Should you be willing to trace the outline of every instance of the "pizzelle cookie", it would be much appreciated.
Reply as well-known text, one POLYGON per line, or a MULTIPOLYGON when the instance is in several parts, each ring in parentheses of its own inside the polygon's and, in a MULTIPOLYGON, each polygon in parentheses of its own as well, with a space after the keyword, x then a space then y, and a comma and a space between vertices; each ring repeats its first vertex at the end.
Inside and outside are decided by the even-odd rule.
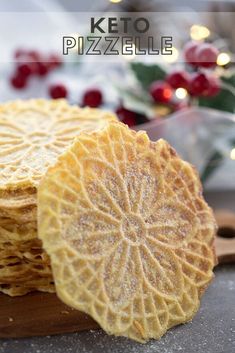
POLYGON ((112 122, 101 131, 81 134, 72 145, 49 170, 39 186, 38 199, 39 238, 43 240, 43 246, 50 257, 57 294, 67 304, 92 316, 107 333, 131 338, 140 342, 144 342, 151 338, 160 338, 170 327, 190 320, 198 310, 200 297, 213 277, 212 271, 216 261, 213 246, 216 224, 211 210, 203 199, 200 181, 193 167, 179 158, 166 141, 160 140, 154 143, 150 142, 145 132, 134 132, 121 123, 112 122))
POLYGON ((98 129, 104 127, 107 121, 115 120, 114 116, 110 113, 104 112, 100 110, 87 108, 82 109, 76 106, 71 106, 64 100, 55 100, 33 99, 26 101, 16 101, 7 103, 0 105, 0 141, 1 145, 0 156, 0 190, 4 190, 37 186, 48 167, 56 161, 58 155, 63 152, 80 132, 98 129))
POLYGON ((26 101, 17 101, 6 103, 0 105, 0 291, 12 295, 21 295, 34 290, 53 292, 54 287, 49 258, 43 249, 37 235, 37 186, 49 166, 54 164, 58 157, 73 141, 75 137, 82 131, 88 131, 103 128, 108 121, 116 120, 115 116, 110 113, 94 109, 71 106, 64 100, 54 100, 33 99, 26 101))

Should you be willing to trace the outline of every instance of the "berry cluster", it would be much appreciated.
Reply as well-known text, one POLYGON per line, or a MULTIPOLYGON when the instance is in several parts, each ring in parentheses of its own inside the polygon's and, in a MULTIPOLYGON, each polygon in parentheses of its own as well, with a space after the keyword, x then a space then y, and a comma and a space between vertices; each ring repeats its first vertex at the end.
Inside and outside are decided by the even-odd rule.
POLYGON ((193 69, 193 72, 189 72, 185 70, 177 70, 168 74, 165 81, 154 81, 150 87, 149 92, 155 102, 164 103, 170 103, 174 95, 174 91, 178 88, 182 88, 186 89, 190 96, 195 97, 203 96, 208 97, 216 96, 220 91, 221 84, 219 79, 212 72, 207 69, 213 69, 216 65, 217 59, 219 52, 213 45, 207 43, 193 42, 186 43, 184 50, 184 55, 186 63, 193 69))
MULTIPOLYGON (((38 51, 34 50, 22 50, 20 49, 15 52, 14 56, 16 61, 16 66, 13 75, 10 79, 11 86, 17 89, 22 89, 26 88, 30 78, 34 76, 41 77, 45 77, 52 71, 56 69, 62 65, 62 59, 57 55, 53 54, 46 56, 38 51)), ((81 106, 89 106, 95 108, 100 106, 103 102, 103 96, 100 90, 95 88, 91 88, 85 92, 82 98, 81 106)), ((48 93, 50 97, 54 99, 65 98, 68 96, 68 88, 64 84, 60 83, 52 84, 48 87, 48 93)))
MULTIPOLYGON (((159 80, 152 83, 149 89, 149 93, 155 102, 169 104, 174 110, 178 110, 189 105, 188 99, 180 101, 175 100, 175 91, 179 88, 184 88, 191 97, 211 97, 215 96, 220 92, 221 86, 221 82, 211 70, 216 66, 219 51, 212 45, 207 43, 195 42, 188 42, 184 48, 183 52, 186 64, 184 69, 173 71, 166 76, 165 80, 159 80)), ((11 85, 16 89, 22 89, 26 88, 31 76, 43 77, 47 76, 50 72, 61 66, 62 62, 59 56, 52 54, 46 56, 35 50, 17 50, 15 53, 16 66, 13 75, 10 80, 11 85)), ((121 105, 117 108, 116 113, 121 121, 125 123, 131 127, 135 125, 146 123, 148 119, 146 116, 132 111, 121 105)), ((94 108, 99 107, 104 101, 102 92, 96 88, 90 88, 83 93, 80 104, 83 106, 88 106, 94 108)), ((67 87, 61 83, 57 83, 49 85, 48 90, 49 96, 54 99, 64 98, 68 97, 69 91, 67 87)))
POLYGON ((16 66, 13 74, 10 80, 11 85, 16 89, 21 89, 26 88, 30 78, 33 76, 42 77, 46 76, 48 73, 62 65, 62 62, 59 56, 52 54, 47 57, 35 50, 20 50, 22 49, 16 51, 14 55, 16 62, 16 66))

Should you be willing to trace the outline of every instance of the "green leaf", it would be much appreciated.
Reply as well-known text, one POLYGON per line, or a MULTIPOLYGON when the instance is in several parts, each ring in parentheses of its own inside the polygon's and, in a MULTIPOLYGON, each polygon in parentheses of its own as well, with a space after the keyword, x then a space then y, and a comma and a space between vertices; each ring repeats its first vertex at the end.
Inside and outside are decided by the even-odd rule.
POLYGON ((205 183, 218 167, 222 164, 224 156, 218 151, 215 151, 211 156, 209 159, 207 164, 201 174, 201 179, 202 183, 205 183))
POLYGON ((235 73, 229 75, 228 74, 220 77, 220 79, 226 83, 231 85, 231 86, 235 87, 235 73))
POLYGON ((235 112, 235 98, 233 94, 226 89, 221 89, 221 91, 217 96, 213 97, 207 97, 209 98, 203 97, 199 98, 199 106, 212 108, 215 109, 233 113, 235 112))
POLYGON ((153 105, 151 101, 147 95, 143 92, 142 91, 137 93, 127 90, 120 90, 120 95, 122 99, 124 107, 130 110, 147 116, 151 118, 157 115, 153 113, 152 108, 153 105))
MULTIPOLYGON (((233 113, 235 112, 235 97, 233 93, 228 89, 226 88, 222 88, 220 92, 217 96, 213 97, 203 97, 199 98, 198 102, 199 106, 207 107, 228 112, 233 113)), ((226 84, 232 86, 232 88, 235 88, 235 74, 231 74, 233 75, 228 75, 220 77, 221 80, 226 84)))
POLYGON ((132 70, 138 80, 141 84, 144 89, 148 89, 151 83, 157 80, 164 80, 166 76, 166 72, 163 68, 156 64, 152 64, 150 65, 142 63, 135 62, 130 64, 132 70))
POLYGON ((230 139, 229 141, 231 146, 234 147, 235 145, 235 137, 234 139, 230 139))

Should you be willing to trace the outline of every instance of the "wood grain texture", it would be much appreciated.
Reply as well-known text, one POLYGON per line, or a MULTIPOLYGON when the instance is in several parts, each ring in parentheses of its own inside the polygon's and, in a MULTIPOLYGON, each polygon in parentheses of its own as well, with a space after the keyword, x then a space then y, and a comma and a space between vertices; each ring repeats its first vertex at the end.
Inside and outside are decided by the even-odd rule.
POLYGON ((215 244, 216 252, 218 259, 219 264, 235 262, 235 238, 231 239, 230 238, 226 238, 216 237, 215 244))
POLYGON ((84 330, 97 328, 98 326, 93 319, 83 313, 70 308, 64 304, 57 298, 56 294, 35 292, 19 297, 11 297, 4 294, 0 294, 0 337, 25 337, 57 334, 62 333, 74 332, 84 330))
POLYGON ((216 220, 219 228, 218 231, 218 235, 221 235, 216 237, 215 243, 217 258, 218 256, 219 263, 224 263, 235 262, 235 213, 228 210, 221 209, 223 210, 216 210, 215 213, 216 220))
MULTIPOLYGON (((50 335, 75 332, 90 329, 95 329, 99 327, 97 323, 86 314, 70 308, 64 304, 57 298, 56 294, 35 292, 19 297, 10 297, 0 293, 0 338, 11 338, 50 335)), ((223 237, 217 237, 215 244, 219 263, 235 262, 235 238, 232 237, 235 231, 235 214, 225 210, 220 210, 215 212, 216 217, 219 227, 219 231, 223 228, 223 237), (226 230, 228 233, 226 238, 226 230)))

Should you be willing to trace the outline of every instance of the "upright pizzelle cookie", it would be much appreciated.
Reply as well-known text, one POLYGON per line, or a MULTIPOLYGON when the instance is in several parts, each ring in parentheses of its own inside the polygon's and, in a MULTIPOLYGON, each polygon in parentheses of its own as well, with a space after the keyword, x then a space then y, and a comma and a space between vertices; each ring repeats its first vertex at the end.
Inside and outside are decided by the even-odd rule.
POLYGON ((49 165, 53 164, 56 160, 57 156, 63 152, 78 134, 82 131, 87 131, 97 129, 102 127, 110 120, 116 120, 113 114, 99 110, 87 108, 83 109, 76 106, 71 106, 64 100, 55 100, 34 99, 26 101, 14 101, 0 105, 0 190, 15 189, 21 187, 30 187, 37 186, 49 165))
POLYGON ((101 131, 81 134, 70 148, 59 159, 55 166, 51 167, 39 186, 38 199, 38 217, 39 237, 43 240, 43 245, 50 257, 57 294, 67 304, 92 316, 106 332, 144 342, 151 338, 160 338, 170 327, 190 320, 198 309, 200 297, 213 277, 213 267, 216 261, 213 246, 213 241, 216 228, 215 221, 211 210, 203 199, 200 181, 193 167, 179 158, 166 141, 160 140, 155 143, 149 141, 146 133, 133 131, 121 123, 112 122, 101 131))

